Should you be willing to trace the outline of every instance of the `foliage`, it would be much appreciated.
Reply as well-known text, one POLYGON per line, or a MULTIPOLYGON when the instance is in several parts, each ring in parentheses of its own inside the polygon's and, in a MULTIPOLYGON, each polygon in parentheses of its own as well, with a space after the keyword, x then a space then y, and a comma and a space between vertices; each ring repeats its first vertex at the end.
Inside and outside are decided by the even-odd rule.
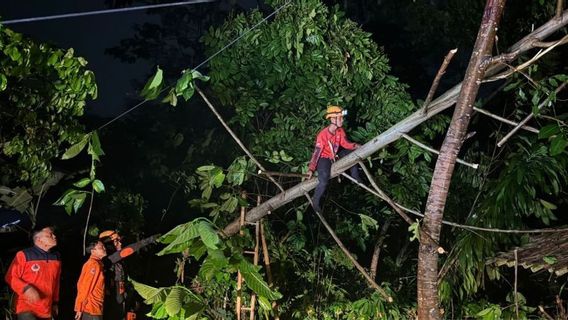
MULTIPOLYGON (((203 261, 199 270, 199 278, 204 284, 222 282, 226 285, 235 286, 232 282, 227 283, 229 276, 234 278, 237 270, 241 273, 248 288, 257 294, 260 300, 265 301, 270 306, 272 301, 279 299, 283 296, 270 287, 263 279, 259 271, 259 267, 255 266, 241 255, 242 249, 238 244, 228 241, 221 241, 213 224, 205 218, 199 218, 185 224, 179 225, 161 237, 159 241, 167 245, 157 255, 181 253, 188 257, 203 261)), ((152 312, 148 315, 159 320, 166 316, 183 318, 192 317, 196 319, 208 312, 212 312, 204 301, 209 300, 205 297, 200 297, 185 287, 181 286, 176 286, 165 288, 155 288, 135 283, 136 290, 146 299, 146 303, 153 305, 152 312)))
POLYGON ((85 68, 87 61, 80 57, 75 57, 73 48, 66 51, 52 48, 44 44, 38 44, 0 25, 0 109, 0 121, 4 124, 0 131, 0 155, 2 155, 3 179, 4 183, 24 182, 41 183, 51 175, 51 161, 62 154, 61 147, 68 143, 76 143, 82 139, 84 130, 78 119, 83 115, 86 102, 97 97, 97 89, 93 73, 85 68))
POLYGON ((96 163, 100 161, 100 157, 104 154, 96 130, 83 136, 83 138, 77 143, 69 147, 66 152, 61 156, 63 160, 74 158, 88 145, 87 152, 91 157, 91 166, 89 176, 81 179, 73 184, 74 187, 79 188, 86 188, 90 186, 91 191, 78 189, 68 189, 54 204, 58 206, 63 206, 69 216, 72 212, 76 213, 82 206, 85 201, 87 194, 91 194, 92 198, 94 192, 99 193, 104 192, 105 188, 103 182, 96 178, 96 163))

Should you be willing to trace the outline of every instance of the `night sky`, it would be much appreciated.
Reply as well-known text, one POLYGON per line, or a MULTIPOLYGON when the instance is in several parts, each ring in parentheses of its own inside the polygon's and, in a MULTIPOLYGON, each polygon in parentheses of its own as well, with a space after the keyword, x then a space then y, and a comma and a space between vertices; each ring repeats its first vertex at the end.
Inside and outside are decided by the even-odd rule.
MULTIPOLYGON (((138 83, 143 83, 154 70, 155 63, 151 61, 139 60, 131 64, 123 62, 105 53, 105 49, 119 45, 119 40, 133 37, 135 33, 135 26, 146 22, 159 23, 158 15, 149 15, 146 10, 114 13, 108 14, 14 24, 6 26, 14 31, 22 33, 39 42, 46 42, 63 49, 74 48, 76 55, 84 57, 89 62, 88 66, 96 75, 99 92, 98 99, 87 104, 87 113, 108 117, 115 115, 129 107, 125 101, 132 101, 138 99, 140 88, 138 83)), ((99 0, 59 0, 55 1, 35 0, 26 0, 22 1, 2 1, 0 5, 0 15, 2 20, 7 20, 110 9, 109 1, 99 0)), ((191 6, 204 6, 216 10, 223 6, 223 1, 210 3, 195 4, 191 6)), ((257 5, 255 0, 238 1, 238 5, 243 8, 249 8, 257 5)), ((129 1, 129 7, 148 5, 147 1, 129 1)), ((156 10, 169 10, 167 8, 156 10)))

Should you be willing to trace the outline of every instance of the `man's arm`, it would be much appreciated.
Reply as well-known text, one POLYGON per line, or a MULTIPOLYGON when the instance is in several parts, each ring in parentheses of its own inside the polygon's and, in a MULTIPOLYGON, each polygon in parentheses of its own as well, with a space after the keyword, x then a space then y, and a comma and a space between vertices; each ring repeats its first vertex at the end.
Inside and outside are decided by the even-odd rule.
POLYGON ((340 134, 339 140, 341 147, 342 147, 349 150, 353 150, 358 148, 359 146, 359 144, 351 142, 348 140, 345 132, 341 127, 341 129, 338 133, 340 134))
POLYGON ((96 281, 96 277, 100 272, 95 265, 91 263, 91 260, 90 260, 84 264, 77 284, 77 295, 75 303, 74 311, 79 312, 83 312, 85 306, 87 302, 87 298, 92 290, 94 286, 96 281))
POLYGON ((153 243, 162 235, 156 234, 132 244, 131 244, 116 252, 108 256, 107 257, 110 262, 114 264, 129 256, 147 246, 153 243))
POLYGON ((21 295, 24 293, 25 289, 29 288, 29 284, 22 280, 22 277, 24 272, 24 268, 26 261, 25 254, 21 251, 19 251, 14 258, 5 276, 5 281, 16 294, 21 295))

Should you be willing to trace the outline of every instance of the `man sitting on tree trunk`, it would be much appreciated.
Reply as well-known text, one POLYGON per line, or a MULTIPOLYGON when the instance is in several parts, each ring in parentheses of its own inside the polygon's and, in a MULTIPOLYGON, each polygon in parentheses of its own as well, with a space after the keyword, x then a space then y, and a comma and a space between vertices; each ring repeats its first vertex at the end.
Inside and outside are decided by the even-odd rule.
MULTIPOLYGON (((348 142, 343 126, 343 118, 347 111, 338 106, 328 106, 325 117, 330 120, 330 125, 326 127, 318 133, 316 140, 315 149, 311 158, 308 175, 309 180, 313 176, 313 172, 317 170, 319 181, 312 198, 313 206, 316 211, 321 212, 320 200, 324 193, 328 184, 331 170, 331 166, 337 157, 342 157, 348 154, 353 150, 360 146, 356 143, 348 142)), ((354 166, 350 168, 350 175, 359 182, 361 182, 358 171, 358 166, 354 166)))

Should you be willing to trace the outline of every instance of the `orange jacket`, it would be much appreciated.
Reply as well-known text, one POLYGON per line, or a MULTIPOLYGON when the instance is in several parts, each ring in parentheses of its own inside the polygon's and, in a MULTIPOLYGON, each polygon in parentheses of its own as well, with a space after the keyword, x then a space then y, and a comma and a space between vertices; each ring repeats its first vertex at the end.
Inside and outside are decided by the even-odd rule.
POLYGON ((94 258, 91 256, 83 266, 77 285, 77 296, 74 311, 79 312, 86 312, 92 315, 103 315, 103 306, 105 287, 103 268, 102 261, 94 258))
POLYGON ((15 293, 14 304, 16 313, 31 312, 37 317, 46 318, 51 318, 52 304, 56 304, 59 299, 59 285, 61 269, 61 263, 59 254, 45 251, 35 246, 18 252, 5 275, 5 279, 8 284, 15 293), (24 291, 30 287, 34 287, 38 292, 41 298, 35 303, 30 303, 23 297, 24 291))

